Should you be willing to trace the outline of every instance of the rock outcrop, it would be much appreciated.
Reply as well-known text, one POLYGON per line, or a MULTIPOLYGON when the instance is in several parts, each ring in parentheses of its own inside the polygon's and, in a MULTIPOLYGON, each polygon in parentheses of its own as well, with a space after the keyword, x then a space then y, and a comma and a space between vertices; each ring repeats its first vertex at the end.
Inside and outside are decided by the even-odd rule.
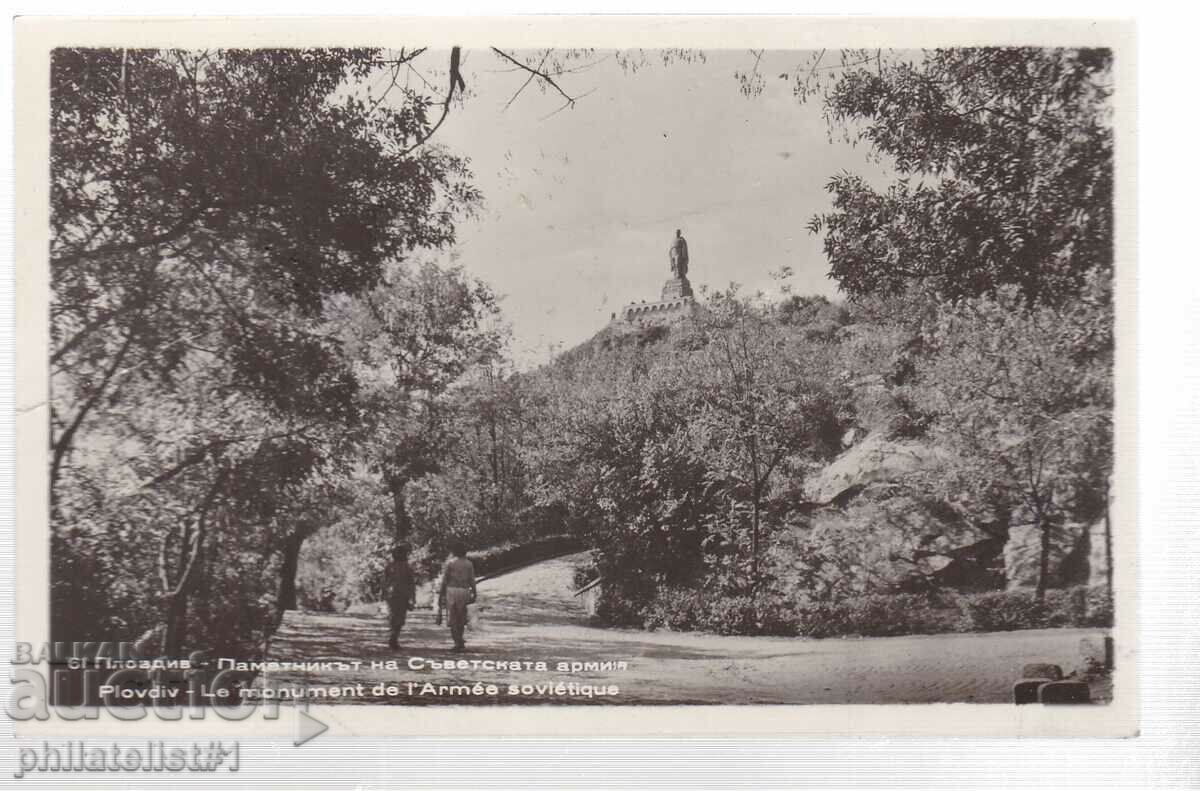
MULTIPOLYGON (((895 482, 922 469, 931 469, 949 457, 945 452, 919 442, 890 440, 878 433, 868 435, 834 460, 806 485, 806 494, 813 501, 819 503, 831 503, 852 492, 858 494, 872 484, 895 482)), ((854 436, 848 433, 847 437, 853 441, 854 436)))
MULTIPOLYGON (((921 491, 918 472, 935 472, 939 466, 954 463, 950 452, 919 441, 889 439, 877 431, 860 438, 859 430, 850 430, 843 439, 850 447, 805 484, 805 495, 811 502, 815 535, 827 530, 858 534, 858 552, 876 555, 877 566, 895 565, 887 575, 904 588, 906 574, 914 580, 965 588, 1003 584, 1009 588, 1037 586, 1040 570, 1041 534, 1020 511, 1013 515, 1008 525, 984 522, 970 523, 952 507, 921 491)), ((1048 583, 1050 587, 1106 584, 1107 575, 1106 523, 1103 517, 1092 524, 1070 522, 1052 527, 1048 583)))
MULTIPOLYGON (((1075 522, 1052 526, 1050 530, 1050 549, 1048 561, 1048 587, 1064 587, 1077 585, 1102 586, 1107 584, 1106 522, 1103 517, 1090 524, 1075 522)), ((1036 587, 1040 573, 1041 553, 1041 531, 1030 524, 1014 524, 1009 526, 1009 539, 1004 548, 1006 584, 1008 588, 1036 587)))

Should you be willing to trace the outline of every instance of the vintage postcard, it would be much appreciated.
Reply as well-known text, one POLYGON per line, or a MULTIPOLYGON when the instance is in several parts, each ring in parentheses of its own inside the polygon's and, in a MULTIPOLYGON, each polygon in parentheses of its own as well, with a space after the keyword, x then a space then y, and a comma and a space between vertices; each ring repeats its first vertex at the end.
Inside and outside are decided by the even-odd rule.
POLYGON ((1131 25, 1115 22, 564 17, 460 20, 18 21, 18 618, 12 689, 21 735, 110 728, 291 734, 295 709, 339 734, 873 734, 1129 736, 1137 732, 1133 395, 1134 52, 1131 25))

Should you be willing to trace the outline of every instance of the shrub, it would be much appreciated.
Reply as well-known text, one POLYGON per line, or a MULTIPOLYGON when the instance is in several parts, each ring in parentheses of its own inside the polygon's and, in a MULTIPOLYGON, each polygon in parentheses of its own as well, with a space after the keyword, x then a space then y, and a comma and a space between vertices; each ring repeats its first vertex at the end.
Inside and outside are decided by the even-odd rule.
POLYGON ((648 628, 663 627, 679 631, 702 630, 722 634, 826 637, 844 635, 880 636, 953 631, 957 620, 957 610, 933 598, 919 595, 876 595, 855 597, 838 602, 817 602, 765 593, 759 595, 721 596, 712 592, 689 589, 668 589, 661 592, 644 612, 643 623, 648 628))
POLYGON ((1099 627, 1108 627, 1112 625, 1112 601, 1106 586, 1079 586, 1065 589, 1048 590, 1046 595, 1047 613, 1046 626, 1099 627))
POLYGON ((700 624, 708 621, 701 612, 698 605, 702 596, 701 591, 687 589, 670 588, 661 590, 643 612, 642 621, 644 627, 650 629, 664 628, 680 631, 689 631, 703 628, 700 624))
POLYGON ((771 610, 749 596, 722 597, 708 602, 702 599, 698 603, 702 620, 701 629, 725 635, 738 635, 771 634, 763 627, 760 615, 771 610))
POLYGON ((993 591, 960 598, 960 606, 968 631, 1006 631, 1041 627, 1046 624, 1048 605, 1038 602, 1033 590, 1017 589, 1010 591, 993 591))
POLYGON ((614 586, 602 583, 600 595, 597 600, 596 619, 598 623, 607 626, 646 627, 645 618, 642 607, 638 600, 622 592, 614 586))
POLYGON ((725 596, 713 591, 682 588, 662 589, 642 614, 642 625, 651 629, 663 627, 677 631, 707 631, 724 635, 794 635, 798 633, 793 610, 788 603, 764 594, 756 598, 746 595, 725 596))
POLYGON ((1114 620, 1114 605, 1111 593, 1106 586, 1095 586, 1087 589, 1085 614, 1083 620, 1079 625, 1087 627, 1112 627, 1114 620))
POLYGON ((960 597, 959 603, 967 631, 1001 631, 1021 629, 1063 627, 1106 627, 1112 625, 1112 600, 1104 586, 1091 587, 1079 586, 1070 588, 1047 590, 1044 602, 1037 603, 1034 591, 1025 588, 1008 591, 996 591, 960 597))
POLYGON ((1067 589, 1051 589, 1046 591, 1042 626, 1049 627, 1060 627, 1077 625, 1086 618, 1087 602, 1087 590, 1081 586, 1067 589))
POLYGON ((855 596, 835 601, 817 601, 771 593, 757 595, 725 595, 704 589, 662 588, 644 609, 615 597, 608 605, 606 621, 618 612, 624 624, 636 622, 648 629, 665 628, 677 631, 705 631, 725 635, 772 635, 820 638, 840 636, 893 636, 913 634, 935 634, 962 631, 1001 631, 1055 627, 1101 627, 1111 625, 1111 601, 1104 589, 1082 587, 1047 591, 1044 603, 1039 603, 1031 590, 997 591, 955 597, 951 594, 876 594, 855 596))
POLYGON ((875 594, 853 597, 837 602, 823 603, 807 611, 800 632, 805 635, 817 637, 840 635, 887 636, 910 634, 925 634, 955 631, 958 623, 958 610, 935 597, 917 594, 900 594, 892 595, 875 594))

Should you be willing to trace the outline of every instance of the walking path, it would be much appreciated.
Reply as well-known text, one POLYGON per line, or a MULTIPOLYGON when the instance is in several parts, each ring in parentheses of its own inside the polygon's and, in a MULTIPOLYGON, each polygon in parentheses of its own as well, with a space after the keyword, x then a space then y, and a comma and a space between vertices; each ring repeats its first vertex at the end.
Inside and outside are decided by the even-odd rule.
POLYGON ((588 626, 581 604, 571 596, 573 567, 579 555, 544 562, 482 583, 467 635, 468 654, 451 654, 448 628, 436 626, 430 609, 412 611, 396 652, 386 648, 387 629, 384 614, 355 615, 288 611, 269 649, 267 660, 360 662, 346 671, 271 671, 265 680, 285 685, 357 687, 358 694, 338 698, 346 703, 439 704, 588 703, 679 704, 1010 702, 1011 686, 1024 663, 1058 663, 1068 672, 1077 665, 1080 638, 1103 636, 1103 629, 1054 629, 1013 632, 819 640, 606 629, 588 626), (626 662, 625 669, 573 668, 570 663, 626 662), (463 687, 495 684, 496 694, 463 693, 463 687), (617 694, 594 696, 596 689, 615 686, 617 694), (546 670, 526 669, 522 663, 546 662, 546 670), (466 664, 442 666, 462 659, 466 664))

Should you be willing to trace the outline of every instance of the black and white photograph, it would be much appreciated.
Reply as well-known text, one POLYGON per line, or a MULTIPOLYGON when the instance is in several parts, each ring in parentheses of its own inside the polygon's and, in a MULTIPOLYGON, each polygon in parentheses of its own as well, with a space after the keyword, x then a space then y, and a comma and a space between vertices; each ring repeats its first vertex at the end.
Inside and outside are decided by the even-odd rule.
POLYGON ((1068 708, 1083 722, 1122 702, 1113 676, 1136 650, 1119 598, 1134 585, 1120 554, 1137 531, 1119 472, 1118 285, 1137 263, 1117 255, 1119 48, 1087 45, 841 46, 788 48, 433 45, 416 37, 386 46, 58 46, 49 53, 49 293, 47 490, 50 642, 73 667, 155 671, 77 679, 56 691, 59 703, 232 705, 267 702, 386 707, 611 707, 962 704, 1068 708))

